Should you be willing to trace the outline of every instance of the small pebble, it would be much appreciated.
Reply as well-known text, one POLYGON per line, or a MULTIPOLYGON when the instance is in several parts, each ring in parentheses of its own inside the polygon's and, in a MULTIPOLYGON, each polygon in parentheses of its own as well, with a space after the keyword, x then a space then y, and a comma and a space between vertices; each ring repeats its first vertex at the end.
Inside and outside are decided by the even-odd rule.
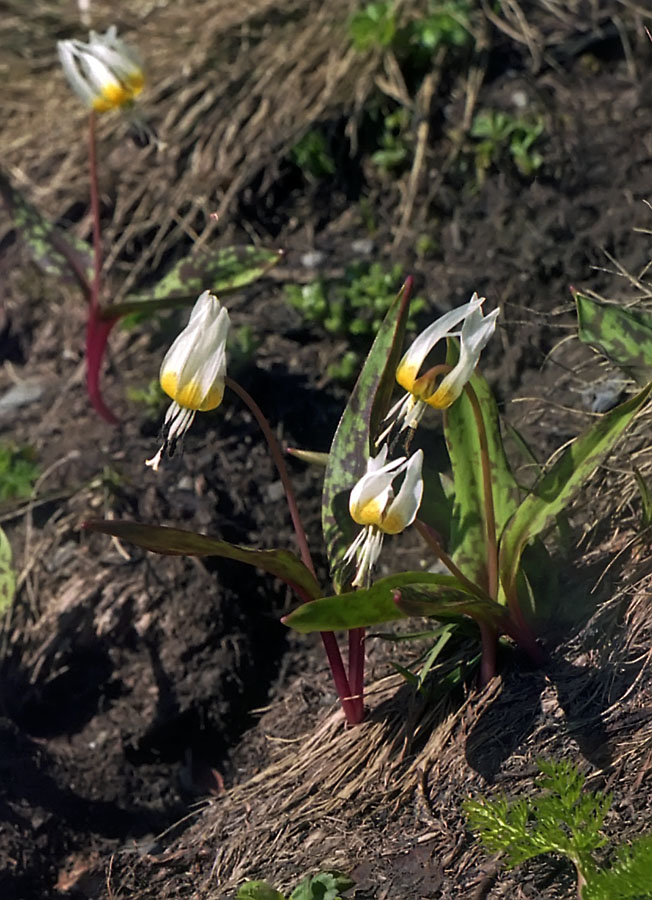
POLYGON ((351 249, 354 254, 361 256, 369 256, 375 251, 375 242, 370 238, 362 238, 353 241, 351 245, 351 249))
POLYGON ((317 268, 324 263, 326 256, 325 252, 317 251, 310 251, 301 255, 301 265, 306 268, 311 269, 317 268))

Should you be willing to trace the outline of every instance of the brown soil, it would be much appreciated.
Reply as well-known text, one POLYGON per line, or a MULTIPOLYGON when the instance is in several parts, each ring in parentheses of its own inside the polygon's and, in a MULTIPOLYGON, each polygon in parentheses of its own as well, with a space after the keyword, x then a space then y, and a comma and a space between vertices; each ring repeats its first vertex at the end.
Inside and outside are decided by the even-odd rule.
MULTIPOLYGON (((155 557, 80 529, 88 517, 114 516, 175 525, 262 547, 295 546, 279 485, 251 416, 230 396, 216 414, 198 418, 180 454, 156 475, 142 465, 156 448, 159 416, 125 400, 125 387, 149 383, 179 318, 113 332, 105 393, 122 420, 109 428, 89 410, 83 387, 84 311, 74 291, 36 273, 8 218, 0 221, 0 394, 27 379, 37 398, 1 416, 0 437, 34 447, 42 474, 31 502, 5 504, 0 519, 14 550, 19 589, 2 627, 0 697, 0 890, 3 898, 222 898, 247 878, 266 878, 285 890, 306 873, 332 866, 354 874, 356 898, 573 898, 572 873, 549 860, 502 874, 466 832, 461 801, 480 790, 530 791, 537 757, 569 756, 616 798, 608 829, 622 838, 650 827, 650 625, 645 602, 652 572, 641 541, 629 456, 650 471, 644 427, 591 485, 590 503, 573 511, 574 544, 558 553, 562 607, 582 610, 548 638, 552 661, 535 672, 517 653, 504 656, 500 678, 477 694, 472 674, 458 696, 416 695, 392 670, 391 661, 406 663, 405 646, 370 640, 368 717, 358 730, 343 727, 318 640, 289 635, 278 620, 295 603, 282 585, 235 563, 155 557)), ((608 296, 650 297, 642 274, 649 259, 649 194, 652 175, 652 108, 649 103, 650 15, 627 4, 529 3, 476 23, 486 51, 471 74, 448 69, 422 119, 428 124, 422 165, 386 178, 368 163, 362 108, 379 84, 401 89, 392 54, 350 52, 344 23, 353 3, 193 3, 180 6, 140 2, 119 25, 151 61, 151 90, 143 105, 163 144, 136 149, 115 119, 104 124, 102 192, 111 279, 143 289, 192 245, 251 243, 283 247, 287 256, 270 277, 228 300, 235 325, 252 325, 261 345, 238 373, 286 444, 327 450, 347 393, 324 373, 347 346, 304 324, 283 300, 283 285, 311 279, 301 254, 319 249, 329 274, 360 258, 373 220, 372 256, 413 271, 431 317, 478 291, 503 308, 501 335, 482 366, 509 415, 544 459, 592 418, 582 392, 606 375, 587 349, 560 341, 574 333, 570 284, 608 296), (453 162, 456 129, 469 124, 472 105, 514 111, 523 100, 545 118, 544 165, 535 180, 524 179, 505 157, 473 188, 453 162), (287 149, 316 124, 342 144, 337 174, 324 182, 304 177, 288 162, 287 149), (421 235, 434 239, 425 257, 414 250, 421 235), (219 208, 221 233, 208 215, 219 208)), ((13 1, 0 31, 0 66, 13 74, 6 105, 13 123, 0 162, 18 187, 53 218, 89 238, 83 142, 71 143, 71 132, 84 124, 55 67, 52 42, 76 29, 49 0, 31 18, 13 1)), ((320 473, 291 462, 301 508, 324 583, 319 520, 320 473)), ((108 21, 109 4, 97 3, 98 27, 108 21)))

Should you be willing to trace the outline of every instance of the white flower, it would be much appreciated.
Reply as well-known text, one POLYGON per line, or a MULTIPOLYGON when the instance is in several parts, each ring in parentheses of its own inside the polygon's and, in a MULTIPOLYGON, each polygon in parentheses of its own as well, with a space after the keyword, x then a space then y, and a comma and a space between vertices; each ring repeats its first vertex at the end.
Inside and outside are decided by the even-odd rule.
POLYGON ((209 411, 219 406, 223 398, 226 369, 226 342, 230 322, 228 313, 215 296, 206 290, 199 297, 192 311, 186 328, 179 334, 165 356, 160 369, 160 383, 162 388, 173 400, 167 412, 163 428, 165 436, 163 445, 152 459, 145 462, 157 471, 164 451, 168 448, 173 449, 175 443, 190 427, 197 411, 209 411))
POLYGON ((77 40, 64 40, 57 43, 58 54, 65 74, 71 87, 86 105, 99 112, 123 106, 132 102, 144 87, 144 74, 142 66, 135 52, 118 38, 115 26, 111 26, 103 36, 91 30, 88 43, 77 40))
POLYGON ((380 554, 385 533, 394 534, 401 532, 413 522, 416 517, 423 494, 423 482, 421 477, 423 450, 418 450, 409 460, 404 457, 386 463, 388 445, 384 445, 377 456, 368 460, 366 473, 356 484, 350 493, 349 510, 354 522, 365 526, 345 553, 344 562, 349 562, 355 558, 357 565, 353 586, 368 586, 371 572, 380 554), (392 483, 401 474, 405 475, 398 494, 394 495, 392 483))
POLYGON ((486 301, 475 293, 469 302, 445 314, 428 327, 415 340, 400 362, 396 372, 396 380, 409 393, 392 408, 386 420, 403 421, 402 428, 416 428, 425 410, 426 405, 439 409, 447 409, 457 400, 476 368, 481 353, 494 332, 499 309, 493 311, 485 317, 482 312, 482 304, 486 301), (428 355, 439 341, 449 337, 460 337, 460 350, 458 362, 437 384, 441 369, 436 366, 419 376, 419 372, 428 355), (461 331, 454 329, 462 322, 461 331))

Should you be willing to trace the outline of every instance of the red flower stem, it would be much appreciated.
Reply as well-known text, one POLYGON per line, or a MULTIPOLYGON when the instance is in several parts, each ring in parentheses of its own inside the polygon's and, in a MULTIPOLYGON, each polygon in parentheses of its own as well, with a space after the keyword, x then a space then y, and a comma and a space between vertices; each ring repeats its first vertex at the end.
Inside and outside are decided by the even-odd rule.
POLYGON ((425 523, 417 519, 414 523, 415 528, 436 556, 457 579, 462 584, 474 595, 479 597, 486 598, 486 593, 482 588, 471 581, 465 576, 441 546, 435 535, 434 530, 425 523))
POLYGON ((365 659, 365 627, 351 629, 348 633, 349 651, 349 682, 352 696, 359 714, 359 722, 364 714, 364 681, 365 659))
MULTIPOLYGON (((283 485, 293 525, 299 546, 302 561, 314 576, 315 570, 292 485, 282 452, 275 435, 261 409, 248 392, 239 384, 227 376, 224 384, 234 391, 250 410, 262 431, 283 485)), ((348 680, 337 641, 333 632, 321 632, 321 636, 340 701, 348 723, 357 725, 360 720, 360 713, 348 680)))
POLYGON ((496 676, 496 665, 497 633, 495 628, 485 622, 479 622, 481 638, 482 648, 479 679, 481 688, 485 686, 496 676))
POLYGON ((96 139, 96 118, 95 111, 91 110, 89 117, 89 141, 88 145, 90 177, 90 196, 93 232, 94 267, 94 276, 90 298, 91 314, 98 311, 101 279, 102 257, 100 208, 97 166, 96 139))

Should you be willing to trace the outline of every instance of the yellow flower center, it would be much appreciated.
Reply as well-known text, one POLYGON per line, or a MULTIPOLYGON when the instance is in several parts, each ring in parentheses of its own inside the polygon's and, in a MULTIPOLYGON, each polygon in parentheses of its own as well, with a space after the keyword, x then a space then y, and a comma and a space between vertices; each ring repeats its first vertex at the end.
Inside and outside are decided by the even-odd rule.
POLYGON ((101 112, 120 107, 133 100, 142 91, 144 84, 144 76, 141 70, 134 70, 127 78, 124 83, 118 80, 106 83, 102 88, 101 95, 96 98, 93 102, 93 107, 96 111, 101 112))
POLYGON ((224 392, 223 385, 219 383, 211 386, 207 392, 198 380, 190 379, 179 388, 177 374, 173 372, 166 372, 161 375, 160 383, 164 392, 182 407, 200 411, 209 411, 218 407, 222 401, 224 392))
POLYGON ((358 505, 351 513, 352 517, 356 523, 363 525, 380 525, 383 511, 383 507, 381 507, 379 502, 376 498, 372 498, 363 505, 358 505))

